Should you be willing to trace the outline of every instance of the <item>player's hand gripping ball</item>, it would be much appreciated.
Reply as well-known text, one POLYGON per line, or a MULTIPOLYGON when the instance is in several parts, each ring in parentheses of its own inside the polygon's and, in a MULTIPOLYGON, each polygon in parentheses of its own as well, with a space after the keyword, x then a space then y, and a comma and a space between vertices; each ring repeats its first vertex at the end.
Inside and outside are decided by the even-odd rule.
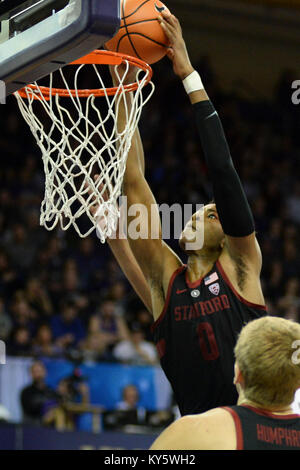
POLYGON ((105 45, 108 50, 126 54, 141 59, 149 64, 152 64, 159 61, 166 55, 169 45, 169 41, 158 20, 159 15, 164 11, 169 12, 168 8, 159 0, 121 0, 121 24, 118 33, 109 41, 105 45))

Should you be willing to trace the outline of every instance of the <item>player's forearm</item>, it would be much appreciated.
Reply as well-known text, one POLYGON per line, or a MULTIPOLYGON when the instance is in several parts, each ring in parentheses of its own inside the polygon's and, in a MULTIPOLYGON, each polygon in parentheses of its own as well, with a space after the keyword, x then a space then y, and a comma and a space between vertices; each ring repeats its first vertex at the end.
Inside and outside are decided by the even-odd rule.
MULTIPOLYGON (((127 185, 133 185, 140 176, 144 174, 144 157, 143 148, 138 127, 137 127, 133 135, 130 148, 128 154, 126 165, 126 169, 123 182, 124 186, 127 185)), ((128 118, 131 112, 131 109, 133 105, 133 97, 132 93, 128 93, 121 101, 118 108, 117 121, 118 132, 123 132, 127 124, 128 118)))
MULTIPOLYGON (((127 279, 136 293, 144 304, 148 311, 152 313, 152 305, 150 289, 141 269, 131 249, 127 238, 120 238, 119 236, 116 238, 108 240, 109 246, 127 279)), ((130 180, 131 167, 138 158, 139 175, 144 175, 145 169, 144 153, 139 131, 137 130, 134 135, 136 150, 136 155, 129 155, 129 158, 134 160, 134 162, 129 161, 126 172, 127 172, 127 181, 130 180)), ((124 235, 121 227, 121 235, 124 235)), ((120 230, 116 232, 120 235, 120 230)), ((126 187, 125 195, 128 190, 126 187)))
POLYGON ((222 125, 219 117, 211 102, 204 99, 193 104, 196 117, 196 122, 202 145, 206 161, 213 184, 214 197, 221 223, 225 234, 234 237, 242 237, 247 236, 254 232, 255 228, 252 214, 244 191, 241 182, 233 164, 229 149, 222 125))
POLYGON ((125 195, 132 189, 133 191, 137 181, 144 177, 144 157, 142 145, 140 139, 140 135, 137 129, 132 139, 131 146, 129 151, 127 160, 126 165, 126 169, 123 182, 123 186, 125 195))
POLYGON ((234 167, 230 152, 221 122, 217 113, 206 92, 199 74, 195 70, 185 77, 188 69, 188 61, 186 60, 180 63, 185 64, 187 68, 185 73, 179 75, 179 78, 183 79, 183 85, 194 108, 197 126, 210 175, 213 183, 214 196, 217 209, 224 232, 226 235, 234 237, 243 237, 252 234, 255 230, 253 218, 246 196, 237 173, 234 167))
POLYGON ((197 72, 195 70, 183 80, 183 84, 193 106, 195 112, 197 128, 200 136, 206 161, 213 184, 214 196, 217 209, 223 229, 225 234, 234 237, 242 237, 250 235, 255 230, 253 218, 246 196, 237 173, 234 167, 221 121, 204 88, 201 78, 197 72))
POLYGON ((168 12, 163 11, 159 21, 171 44, 167 54, 172 61, 175 74, 181 79, 195 109, 197 124, 206 160, 213 182, 216 205, 225 234, 240 237, 250 235, 254 230, 254 221, 246 197, 237 174, 234 168, 222 126, 219 118, 205 91, 201 78, 192 66, 183 36, 181 27, 177 18, 168 12))

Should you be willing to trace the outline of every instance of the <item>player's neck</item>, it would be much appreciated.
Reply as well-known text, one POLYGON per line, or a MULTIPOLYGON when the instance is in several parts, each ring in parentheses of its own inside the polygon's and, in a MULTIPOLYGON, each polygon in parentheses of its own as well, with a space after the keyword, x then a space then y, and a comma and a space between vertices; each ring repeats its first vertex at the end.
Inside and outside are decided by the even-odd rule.
POLYGON ((219 252, 217 253, 208 253, 194 254, 189 256, 187 263, 188 269, 188 273, 190 281, 193 282, 200 279, 206 275, 212 268, 215 263, 219 257, 219 252))
POLYGON ((281 415, 285 415, 294 414, 294 412, 291 406, 292 405, 289 405, 285 407, 275 407, 263 406, 259 404, 240 396, 238 402, 238 406, 250 406, 254 408, 269 412, 269 413, 281 415))

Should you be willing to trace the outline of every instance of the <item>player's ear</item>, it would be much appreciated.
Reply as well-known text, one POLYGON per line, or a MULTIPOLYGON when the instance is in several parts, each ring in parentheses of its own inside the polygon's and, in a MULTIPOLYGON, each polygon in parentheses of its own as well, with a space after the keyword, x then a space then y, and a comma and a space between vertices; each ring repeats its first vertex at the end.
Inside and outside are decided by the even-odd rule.
POLYGON ((243 385, 244 381, 242 374, 239 367, 238 363, 236 361, 234 368, 234 385, 240 384, 238 385, 243 385))

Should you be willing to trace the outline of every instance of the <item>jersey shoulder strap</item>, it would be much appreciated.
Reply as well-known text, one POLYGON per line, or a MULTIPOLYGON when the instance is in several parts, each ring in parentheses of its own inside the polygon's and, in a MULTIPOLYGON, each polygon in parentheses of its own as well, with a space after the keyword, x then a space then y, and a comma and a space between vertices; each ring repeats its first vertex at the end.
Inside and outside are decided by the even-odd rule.
POLYGON ((236 433, 236 437, 237 445, 236 450, 243 450, 244 448, 244 440, 242 424, 237 410, 240 409, 236 406, 230 407, 220 407, 230 413, 234 421, 236 433))

